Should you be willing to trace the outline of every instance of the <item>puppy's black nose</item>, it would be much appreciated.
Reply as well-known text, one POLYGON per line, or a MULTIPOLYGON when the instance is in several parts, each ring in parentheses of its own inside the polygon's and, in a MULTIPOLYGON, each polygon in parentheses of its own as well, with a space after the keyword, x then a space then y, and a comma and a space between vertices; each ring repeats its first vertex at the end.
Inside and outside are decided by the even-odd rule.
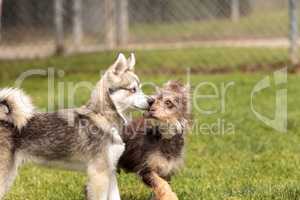
POLYGON ((155 101, 155 99, 151 97, 148 97, 147 102, 148 100, 149 107, 151 107, 155 101))

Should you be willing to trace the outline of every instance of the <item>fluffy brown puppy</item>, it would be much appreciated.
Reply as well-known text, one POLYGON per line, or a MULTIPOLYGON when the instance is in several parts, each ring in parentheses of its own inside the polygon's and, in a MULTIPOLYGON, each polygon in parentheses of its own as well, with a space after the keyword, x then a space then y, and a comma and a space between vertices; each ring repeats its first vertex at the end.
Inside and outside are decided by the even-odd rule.
POLYGON ((176 200, 178 199, 176 195, 172 190, 168 182, 170 181, 171 177, 183 164, 183 160, 185 137, 188 123, 188 88, 175 81, 171 81, 166 84, 154 98, 154 101, 150 108, 143 117, 134 121, 125 129, 124 129, 122 138, 126 145, 124 154, 121 157, 119 163, 119 168, 121 168, 128 172, 136 173, 147 186, 151 187, 157 200, 176 200))

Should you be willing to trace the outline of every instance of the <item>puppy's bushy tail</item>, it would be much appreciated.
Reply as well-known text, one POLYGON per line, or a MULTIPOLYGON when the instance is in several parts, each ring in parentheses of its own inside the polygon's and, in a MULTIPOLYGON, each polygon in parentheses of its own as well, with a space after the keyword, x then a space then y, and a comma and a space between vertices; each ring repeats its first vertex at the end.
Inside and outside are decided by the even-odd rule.
POLYGON ((0 120, 1 120, 14 124, 19 130, 23 128, 27 123, 29 119, 33 116, 34 112, 34 106, 32 105, 31 98, 28 96, 21 90, 14 88, 5 88, 0 90, 0 120))

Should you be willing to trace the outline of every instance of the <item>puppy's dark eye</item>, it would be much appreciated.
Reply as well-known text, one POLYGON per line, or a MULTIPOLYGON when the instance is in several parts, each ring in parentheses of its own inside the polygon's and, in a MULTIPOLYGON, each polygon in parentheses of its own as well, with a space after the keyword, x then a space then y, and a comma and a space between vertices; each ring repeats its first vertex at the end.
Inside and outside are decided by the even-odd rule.
POLYGON ((174 106, 174 105, 170 100, 166 100, 168 101, 165 101, 165 105, 169 108, 173 108, 174 106))
POLYGON ((132 93, 136 93, 137 91, 137 89, 135 88, 133 88, 128 90, 132 93))

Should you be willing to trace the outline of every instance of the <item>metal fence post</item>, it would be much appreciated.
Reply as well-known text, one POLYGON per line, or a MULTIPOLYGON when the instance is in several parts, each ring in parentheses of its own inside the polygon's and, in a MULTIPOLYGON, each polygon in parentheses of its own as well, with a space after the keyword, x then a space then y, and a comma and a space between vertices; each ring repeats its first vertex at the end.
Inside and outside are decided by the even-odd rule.
POLYGON ((290 41, 290 60, 293 65, 299 64, 297 63, 299 62, 298 55, 298 32, 297 13, 297 0, 289 0, 289 8, 290 26, 290 37, 289 35, 290 41))
POLYGON ((82 0, 73 0, 73 8, 74 12, 73 19, 73 37, 76 48, 79 48, 81 44, 83 35, 82 22, 82 0))
POLYGON ((117 0, 117 22, 117 27, 116 25, 117 31, 116 30, 117 38, 117 44, 122 47, 126 46, 128 42, 129 32, 129 25, 128 6, 128 0, 117 0))
POLYGON ((63 0, 55 0, 54 3, 55 17, 54 21, 55 25, 55 36, 56 48, 55 52, 58 56, 59 55, 63 54, 65 49, 64 46, 64 33, 63 16, 63 0))
POLYGON ((115 31, 116 33, 116 26, 115 28, 116 22, 115 4, 115 0, 104 0, 105 14, 105 42, 106 48, 111 49, 112 49, 115 47, 116 41, 116 36, 115 31))
POLYGON ((2 10, 3 2, 4 1, 0 0, 0 42, 2 38, 2 10))
POLYGON ((231 20, 234 22, 238 22, 240 18, 240 4, 239 0, 231 0, 231 20))

